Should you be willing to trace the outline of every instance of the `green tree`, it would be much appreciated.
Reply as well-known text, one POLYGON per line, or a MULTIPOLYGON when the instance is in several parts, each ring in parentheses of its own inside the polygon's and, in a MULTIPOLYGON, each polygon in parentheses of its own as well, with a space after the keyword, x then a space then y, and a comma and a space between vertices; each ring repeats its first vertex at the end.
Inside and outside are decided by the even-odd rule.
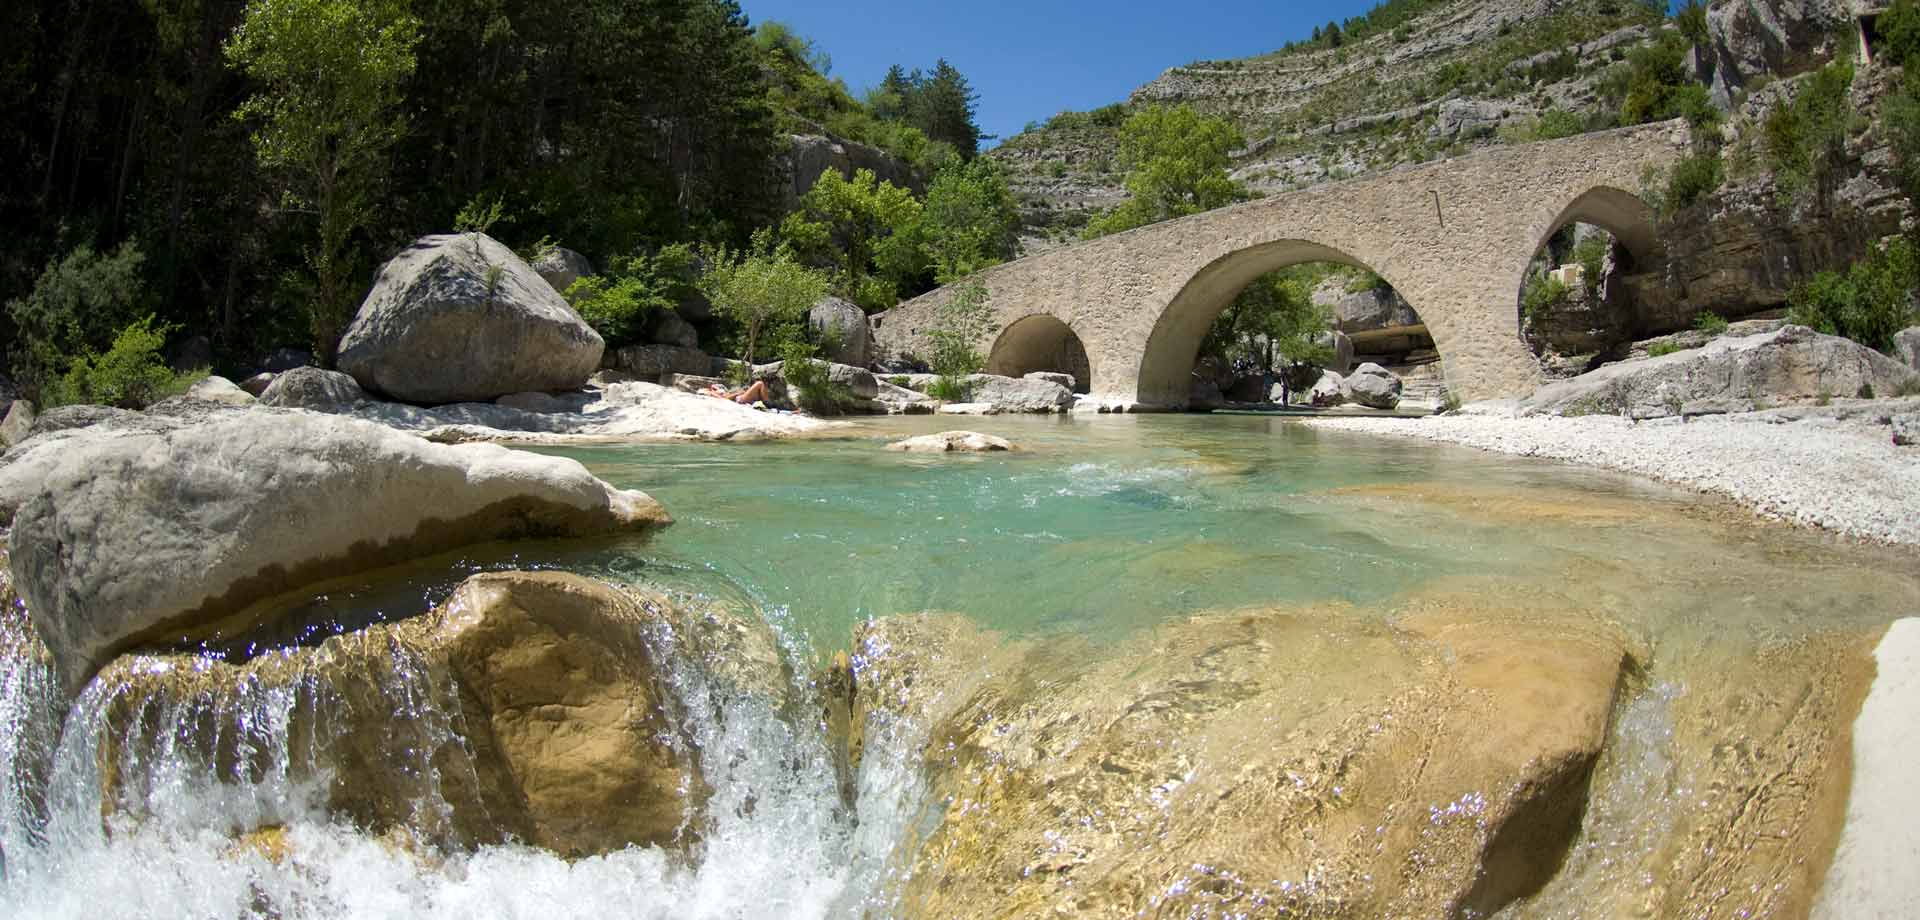
POLYGON ((966 376, 980 371, 985 365, 985 359, 976 346, 990 331, 992 318, 989 292, 983 283, 975 281, 960 285, 937 310, 934 324, 925 335, 929 345, 928 364, 939 378, 928 394, 949 402, 967 398, 966 376))
POLYGON ((1219 356, 1231 366, 1250 366, 1268 379, 1278 379, 1286 389, 1291 376, 1285 372, 1295 365, 1321 365, 1331 357, 1314 339, 1329 329, 1330 318, 1327 311, 1313 302, 1311 292, 1316 276, 1310 267, 1301 266, 1262 275, 1243 289, 1213 323, 1202 346, 1202 353, 1219 356))
POLYGON ((964 76, 944 58, 938 60, 933 71, 918 89, 909 110, 912 121, 930 141, 947 143, 964 159, 970 160, 977 156, 981 135, 975 120, 978 97, 964 76))
POLYGON ((650 322, 661 311, 671 309, 685 300, 696 287, 694 251, 688 244, 672 244, 651 255, 644 254, 615 259, 600 274, 580 277, 564 293, 570 303, 585 321, 602 335, 608 348, 618 348, 639 341, 650 322))
POLYGON ((939 173, 930 185, 922 211, 922 233, 938 284, 947 284, 1012 257, 1016 249, 1019 217, 1002 169, 992 160, 978 157, 970 162, 953 164, 939 173))
POLYGON ((1149 106, 1130 115, 1120 132, 1119 162, 1128 172, 1125 184, 1130 200, 1089 222, 1085 235, 1089 239, 1216 208, 1247 198, 1246 189, 1228 175, 1232 152, 1245 144, 1240 132, 1223 118, 1202 115, 1184 104, 1173 107, 1149 106))
POLYGON ((757 233, 748 251, 733 251, 723 245, 707 249, 702 255, 707 268, 698 285, 708 297, 716 314, 738 326, 743 337, 742 360, 751 364, 764 343, 777 352, 781 343, 799 334, 808 310, 825 295, 829 284, 825 276, 799 263, 786 246, 772 247, 770 235, 764 231, 757 233))
POLYGON ((1883 352, 1891 352, 1894 334, 1920 320, 1912 305, 1911 293, 1920 283, 1920 247, 1907 237, 1898 237, 1875 249, 1844 272, 1820 271, 1790 297, 1789 321, 1831 335, 1838 335, 1883 352))
POLYGON ((1920 50, 1920 3, 1915 0, 1894 0, 1886 12, 1880 15, 1876 22, 1876 29, 1881 39, 1881 57, 1885 62, 1906 66, 1920 50))
POLYGON ((1846 157, 1846 139, 1855 114, 1849 94, 1855 71, 1850 61, 1840 59, 1825 66, 1810 77, 1790 104, 1778 106, 1770 113, 1762 128, 1766 158, 1781 194, 1791 196, 1811 188, 1823 194, 1838 176, 1846 157))
POLYGON ((927 259, 920 235, 922 207, 910 191, 879 180, 871 170, 859 169, 849 181, 830 167, 800 200, 798 208, 781 223, 780 239, 809 264, 826 267, 834 274, 836 291, 871 311, 893 306, 900 284, 926 272, 927 259))
POLYGON ((375 212, 375 191, 387 168, 387 153, 405 128, 400 112, 402 82, 412 72, 419 27, 403 0, 250 0, 244 20, 226 47, 230 61, 253 80, 259 89, 234 114, 255 123, 253 141, 260 164, 277 176, 283 206, 312 213, 318 225, 317 240, 308 253, 316 288, 308 313, 316 352, 330 366, 357 293, 353 239, 375 212))
POLYGON ((1635 49, 1629 56, 1630 69, 1620 113, 1623 123, 1631 125, 1682 117, 1697 126, 1708 124, 1718 119, 1717 110, 1712 107, 1707 88, 1692 81, 1686 62, 1689 45, 1686 39, 1676 33, 1664 33, 1654 44, 1635 49))

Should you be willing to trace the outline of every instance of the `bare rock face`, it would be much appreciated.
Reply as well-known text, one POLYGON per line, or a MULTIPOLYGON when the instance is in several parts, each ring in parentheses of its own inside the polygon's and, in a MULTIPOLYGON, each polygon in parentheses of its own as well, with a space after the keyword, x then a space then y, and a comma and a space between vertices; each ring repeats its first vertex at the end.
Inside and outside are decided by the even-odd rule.
POLYGON ((196 382, 187 391, 185 395, 190 398, 241 406, 253 404, 257 401, 255 397, 227 378, 213 375, 196 382))
POLYGON ((1011 451, 1017 449, 1006 439, 976 432, 956 430, 904 439, 887 445, 887 450, 914 453, 934 453, 963 452, 974 453, 1011 451))
POLYGON ((1837 31, 1853 18, 1849 6, 1839 0, 1742 0, 1712 3, 1707 10, 1712 88, 1717 101, 1724 105, 1733 98, 1733 91, 1746 86, 1761 75, 1789 76, 1818 65, 1837 31))
POLYGON ((1313 407, 1329 408, 1343 405, 1347 400, 1345 380, 1340 374, 1327 370, 1307 393, 1307 400, 1313 407))
POLYGON ((3 420, 0 420, 0 449, 9 448, 23 441, 28 437, 37 417, 34 406, 29 400, 17 399, 11 402, 3 420))
MULTIPOLYGON (((399 830, 441 846, 468 847, 515 839, 575 859, 638 845, 681 849, 698 841, 708 789, 700 772, 700 753, 684 721, 670 716, 684 705, 684 686, 670 676, 674 668, 702 672, 709 687, 733 694, 778 694, 785 683, 778 649, 763 622, 717 608, 692 608, 640 589, 614 587, 565 573, 508 572, 473 576, 432 612, 235 664, 170 656, 121 658, 98 678, 113 691, 105 732, 107 762, 121 761, 116 749, 151 750, 148 734, 167 730, 141 718, 154 699, 211 713, 244 712, 249 698, 284 694, 301 700, 289 710, 285 736, 311 748, 288 765, 295 781, 325 778, 328 811, 376 835, 399 830)), ((144 764, 127 762, 102 776, 109 807, 138 814, 144 764)), ((221 776, 236 773, 234 746, 199 733, 180 740, 182 759, 203 761, 221 776)))
POLYGON ((647 382, 658 382, 664 375, 673 374, 702 376, 709 374, 714 360, 702 350, 667 345, 655 344, 623 347, 614 353, 612 367, 647 382))
POLYGON ((594 267, 584 255, 570 249, 555 246, 545 250, 532 265, 533 270, 557 292, 563 295, 576 280, 595 274, 594 267))
POLYGON ((809 311, 808 322, 823 345, 826 356, 831 362, 864 368, 872 361, 872 344, 866 313, 859 306, 840 298, 830 296, 815 304, 809 311))
POLYGON ((262 600, 313 582, 495 539, 594 535, 656 528, 672 521, 663 508, 643 492, 614 490, 575 462, 478 444, 442 447, 367 421, 308 413, 228 409, 196 421, 148 416, 37 437, 0 470, 0 523, 11 521, 12 572, 69 690, 77 690, 114 653, 154 642, 177 642, 262 600))
POLYGON ((934 802, 946 803, 941 822, 914 850, 901 910, 907 916, 973 918, 1056 912, 1090 917, 1203 916, 1257 904, 1274 916, 1487 916, 1544 885, 1574 841, 1629 657, 1618 635, 1576 620, 1475 614, 1438 603, 1416 607, 1397 625, 1367 623, 1343 608, 1246 611, 1193 618, 1110 648, 1071 641, 1005 643, 959 617, 932 615, 877 621, 856 636, 854 707, 864 733, 848 739, 851 758, 893 724, 927 725, 923 754, 934 802))
POLYGON ((698 349, 700 344, 699 332, 695 327, 673 311, 660 310, 654 318, 647 333, 649 340, 657 344, 685 349, 698 349))
POLYGON ((382 267, 367 298, 340 343, 339 367, 369 389, 402 401, 431 405, 487 401, 515 392, 579 389, 599 366, 605 344, 553 288, 510 249, 484 235, 471 233, 422 237, 382 267))
POLYGON ((1534 414, 1571 415, 1611 414, 1643 419, 1681 415, 1725 413, 1813 402, 1823 398, 1892 395, 1919 375, 1896 361, 1849 340, 1790 325, 1768 334, 1717 339, 1704 347, 1656 357, 1607 365, 1582 376, 1544 386, 1521 404, 1522 411, 1534 414))
POLYGON ((1920 371, 1920 325, 1899 331, 1894 337, 1894 357, 1917 371, 1920 371))
POLYGON ((261 404, 282 408, 296 408, 335 414, 347 413, 368 400, 366 394, 354 378, 346 374, 313 367, 298 367, 276 376, 259 397, 261 404))

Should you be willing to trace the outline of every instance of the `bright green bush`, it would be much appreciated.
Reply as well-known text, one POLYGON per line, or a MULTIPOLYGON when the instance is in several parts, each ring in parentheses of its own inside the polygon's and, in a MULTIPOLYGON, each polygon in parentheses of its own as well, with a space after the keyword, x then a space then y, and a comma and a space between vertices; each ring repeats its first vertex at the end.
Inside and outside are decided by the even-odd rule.
POLYGON ((176 375, 161 358, 169 328, 156 325, 152 316, 146 316, 125 327, 116 335, 110 348, 104 354, 86 353, 74 358, 59 381, 42 391, 48 405, 91 404, 141 410, 164 397, 182 392, 194 381, 206 376, 205 368, 189 374, 176 375))
POLYGON ((695 289, 694 267, 695 258, 691 248, 683 243, 665 247, 651 256, 641 255, 614 260, 602 274, 579 278, 564 294, 582 318, 602 336, 609 348, 617 348, 640 341, 656 311, 672 308, 692 294, 695 289))
POLYGON ((1694 204, 1717 190, 1724 182, 1724 166, 1717 151, 1694 152, 1676 163, 1669 175, 1662 203, 1668 213, 1694 204))
POLYGON ((1683 350, 1679 345, 1672 342, 1658 342, 1648 347, 1648 355, 1651 357, 1660 357, 1678 352, 1683 350))
POLYGON ((1718 314, 1711 312, 1706 312, 1697 316, 1694 323, 1694 328, 1698 331, 1714 336, 1723 335, 1729 328, 1729 322, 1718 314))
POLYGON ((840 414, 852 402, 851 388, 831 379, 828 363, 815 359, 815 346, 798 337, 794 337, 782 343, 777 353, 782 363, 782 376, 792 391, 795 402, 805 410, 818 414, 840 414))
POLYGON ((1843 272, 1820 272, 1791 295, 1788 321, 1828 334, 1838 335, 1883 352, 1891 352, 1894 334, 1918 321, 1909 296, 1920 283, 1920 251, 1910 239, 1900 237, 1878 249, 1843 272))
POLYGON ((1522 301, 1523 316, 1531 323, 1538 323, 1552 310, 1565 306, 1570 301, 1571 291, 1568 286, 1555 277, 1543 274, 1532 276, 1528 281, 1523 292, 1522 301))

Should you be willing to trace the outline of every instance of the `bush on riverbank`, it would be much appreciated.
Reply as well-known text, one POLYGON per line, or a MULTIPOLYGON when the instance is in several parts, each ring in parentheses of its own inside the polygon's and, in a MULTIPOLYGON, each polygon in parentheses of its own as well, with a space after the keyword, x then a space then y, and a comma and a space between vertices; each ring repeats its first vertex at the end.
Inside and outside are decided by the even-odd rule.
POLYGON ((1894 334, 1920 320, 1912 304, 1912 292, 1920 283, 1920 250, 1911 239, 1898 237, 1842 272, 1822 271, 1793 293, 1788 321, 1828 334, 1842 336, 1887 354, 1892 350, 1894 334))

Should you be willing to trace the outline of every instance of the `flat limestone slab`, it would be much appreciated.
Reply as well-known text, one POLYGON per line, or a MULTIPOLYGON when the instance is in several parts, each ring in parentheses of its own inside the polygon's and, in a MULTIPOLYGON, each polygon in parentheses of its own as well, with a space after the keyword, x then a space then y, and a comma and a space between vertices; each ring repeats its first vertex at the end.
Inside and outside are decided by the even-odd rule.
POLYGON ((1852 783, 1844 828, 1831 866, 1811 916, 1817 920, 1872 920, 1920 917, 1920 783, 1915 782, 1914 766, 1920 763, 1920 618, 1907 618, 1894 622, 1875 651, 1878 673, 1854 726, 1852 783))

